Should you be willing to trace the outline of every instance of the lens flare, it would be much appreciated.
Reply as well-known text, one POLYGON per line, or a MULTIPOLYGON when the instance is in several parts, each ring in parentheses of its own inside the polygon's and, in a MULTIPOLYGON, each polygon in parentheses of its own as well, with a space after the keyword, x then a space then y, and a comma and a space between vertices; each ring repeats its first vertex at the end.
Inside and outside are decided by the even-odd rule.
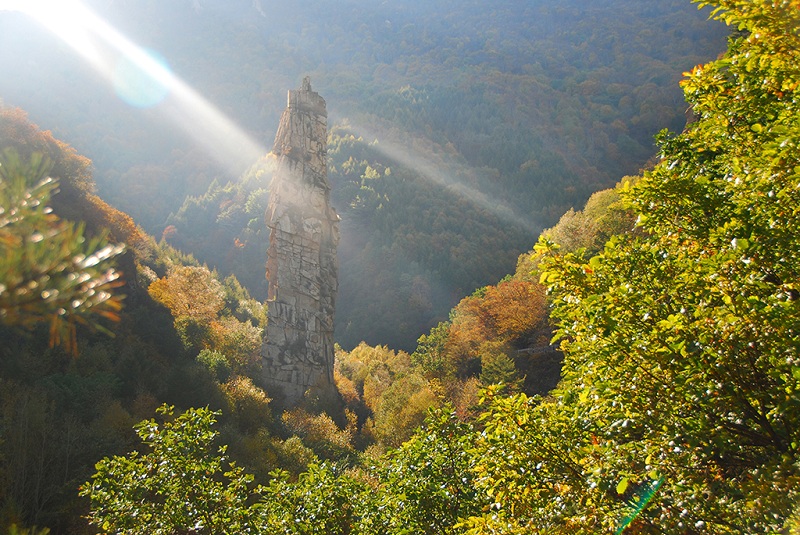
POLYGON ((627 503, 624 510, 625 516, 620 520, 618 528, 614 535, 621 535, 626 528, 632 523, 651 501, 665 480, 664 476, 661 476, 656 479, 644 483, 627 503))
POLYGON ((233 122, 172 72, 164 59, 156 52, 144 50, 131 41, 78 0, 0 0, 0 11, 9 10, 22 12, 36 20, 71 47, 111 84, 120 98, 129 105, 138 108, 156 107, 168 118, 199 144, 222 166, 237 176, 266 152, 266 148, 255 142, 233 122))
POLYGON ((166 60, 155 51, 145 51, 150 57, 140 62, 133 61, 128 57, 121 57, 112 74, 112 81, 117 95, 125 102, 132 106, 140 108, 152 107, 162 102, 170 92, 169 86, 164 82, 170 75, 166 60), (142 67, 143 62, 149 64, 154 63, 148 70, 142 67))

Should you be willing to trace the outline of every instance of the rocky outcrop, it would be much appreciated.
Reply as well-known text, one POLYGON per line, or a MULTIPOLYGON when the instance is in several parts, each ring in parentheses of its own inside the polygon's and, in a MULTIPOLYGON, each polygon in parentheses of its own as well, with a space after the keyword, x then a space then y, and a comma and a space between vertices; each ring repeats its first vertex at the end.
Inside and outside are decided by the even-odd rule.
POLYGON ((335 300, 338 287, 336 253, 339 217, 330 206, 330 186, 327 179, 327 116, 325 99, 312 90, 307 77, 299 90, 289 90, 288 105, 281 118, 273 150, 277 158, 277 168, 270 187, 270 198, 267 214, 270 236, 266 276, 269 284, 267 329, 262 351, 264 380, 271 395, 288 406, 294 405, 312 388, 317 395, 326 396, 335 393, 333 377, 334 343, 333 339, 335 300))

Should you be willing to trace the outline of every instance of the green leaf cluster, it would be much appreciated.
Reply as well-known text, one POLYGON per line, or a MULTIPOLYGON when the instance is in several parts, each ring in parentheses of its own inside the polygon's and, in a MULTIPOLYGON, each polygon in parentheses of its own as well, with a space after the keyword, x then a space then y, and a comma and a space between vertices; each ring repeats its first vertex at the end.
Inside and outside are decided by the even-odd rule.
POLYGON ((378 494, 384 533, 409 533, 444 534, 459 533, 458 523, 463 519, 476 514, 489 503, 486 497, 480 495, 474 484, 472 469, 474 458, 471 453, 474 434, 472 425, 459 421, 451 407, 440 409, 431 409, 422 429, 400 447, 389 453, 383 464, 377 467, 375 475, 380 483, 378 494))
POLYGON ((212 428, 217 414, 207 409, 191 409, 173 418, 174 408, 163 405, 158 411, 167 421, 162 424, 152 420, 142 422, 134 428, 146 448, 145 453, 134 452, 126 457, 119 456, 104 459, 98 463, 92 481, 85 484, 80 494, 90 497, 92 508, 89 520, 104 531, 128 535, 187 533, 206 534, 230 534, 257 533, 259 506, 249 503, 259 490, 252 485, 253 478, 226 458, 224 445, 212 451, 217 434, 212 428))
MULTIPOLYGON (((800 242, 797 235, 800 177, 800 93, 800 14, 797 3, 756 1, 702 2, 715 7, 715 15, 738 28, 725 57, 694 69, 682 84, 696 118, 680 135, 660 135, 661 163, 624 194, 637 213, 642 235, 630 234, 610 239, 601 253, 591 259, 550 249, 541 280, 548 285, 565 360, 563 381, 553 399, 529 414, 547 412, 539 438, 568 436, 570 468, 559 473, 567 478, 569 509, 553 511, 548 520, 562 527, 572 524, 586 530, 614 528, 633 485, 645 486, 664 478, 658 494, 633 522, 638 533, 699 530, 705 533, 773 532, 782 529, 798 499, 800 440, 798 365, 800 314, 795 286, 800 242), (568 427, 555 436, 552 429, 560 420, 568 427)), ((543 507, 533 506, 531 516, 541 526, 543 507)), ((546 501, 552 511, 552 491, 546 501)))

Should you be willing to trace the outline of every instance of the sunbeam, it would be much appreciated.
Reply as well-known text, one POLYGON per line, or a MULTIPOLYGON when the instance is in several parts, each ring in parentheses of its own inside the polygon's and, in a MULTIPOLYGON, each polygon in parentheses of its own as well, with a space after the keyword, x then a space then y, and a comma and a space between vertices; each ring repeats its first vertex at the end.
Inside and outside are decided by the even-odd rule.
MULTIPOLYGON (((477 207, 493 214, 505 223, 511 224, 526 230, 533 236, 537 235, 541 230, 534 222, 519 215, 509 206, 488 194, 460 181, 456 178, 457 164, 453 162, 443 166, 440 162, 434 162, 424 155, 419 153, 413 154, 410 149, 388 139, 368 127, 348 121, 349 126, 364 139, 378 139, 379 141, 375 148, 385 156, 416 172, 420 176, 431 182, 449 190, 472 203, 477 207)), ((464 167, 464 173, 473 173, 477 171, 464 167)))
POLYGON ((83 5, 71 0, 0 0, 0 10, 19 11, 30 16, 59 37, 84 56, 92 60, 96 60, 93 45, 89 34, 86 30, 84 18, 87 14, 83 5))
POLYGON ((164 59, 156 53, 145 50, 131 41, 78 0, 0 0, 0 10, 18 11, 30 16, 60 38, 79 54, 113 86, 118 96, 129 105, 140 108, 157 106, 174 123, 210 154, 223 168, 237 175, 266 152, 266 148, 253 140, 232 121, 172 72, 164 59))

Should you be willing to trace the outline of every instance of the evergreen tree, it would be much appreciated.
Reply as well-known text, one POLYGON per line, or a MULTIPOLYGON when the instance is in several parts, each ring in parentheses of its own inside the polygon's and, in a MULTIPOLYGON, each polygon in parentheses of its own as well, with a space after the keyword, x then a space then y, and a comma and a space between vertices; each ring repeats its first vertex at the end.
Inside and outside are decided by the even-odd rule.
POLYGON ((64 221, 54 214, 48 204, 59 183, 48 176, 53 164, 36 152, 25 162, 13 149, 7 149, 0 156, 0 321, 7 325, 29 329, 42 324, 49 324, 51 344, 62 344, 73 352, 77 351, 75 330, 77 323, 103 329, 99 319, 117 320, 122 297, 111 292, 118 284, 119 274, 109 266, 109 261, 123 251, 123 246, 109 245, 102 236, 87 240, 82 226, 64 221))

